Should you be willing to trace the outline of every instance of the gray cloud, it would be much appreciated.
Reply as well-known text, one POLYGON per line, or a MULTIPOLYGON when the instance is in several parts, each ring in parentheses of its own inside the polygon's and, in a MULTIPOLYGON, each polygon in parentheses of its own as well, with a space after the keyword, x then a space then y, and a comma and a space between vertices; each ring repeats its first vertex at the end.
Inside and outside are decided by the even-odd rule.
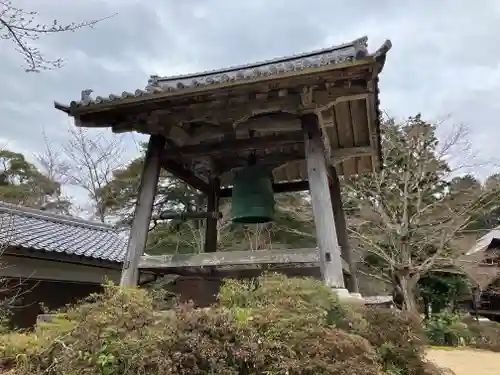
POLYGON ((98 0, 72 1, 70 6, 67 0, 20 1, 29 10, 38 10, 45 19, 56 18, 63 22, 103 17, 114 13, 118 15, 97 25, 95 29, 50 36, 40 39, 39 44, 49 57, 63 57, 66 63, 63 69, 37 74, 24 73, 20 56, 5 42, 0 43, 1 61, 0 109, 2 113, 0 142, 7 140, 12 147, 28 153, 39 151, 42 145, 42 129, 56 141, 63 139, 66 129, 71 125, 67 117, 53 109, 52 100, 67 102, 78 98, 81 89, 92 88, 98 94, 118 93, 144 86, 150 74, 168 75, 217 68, 301 52, 347 41, 365 35, 369 37, 370 49, 374 50, 388 37, 393 43, 381 81, 381 101, 384 109, 397 116, 408 116, 421 111, 426 117, 437 118, 450 114, 452 121, 467 123, 473 130, 473 140, 476 147, 482 147, 486 157, 496 155, 496 138, 500 135, 494 123, 500 115, 498 87, 500 82, 500 7, 496 0, 481 0, 481 6, 467 0, 408 0, 403 2, 394 0, 312 0, 308 1, 290 0, 263 1, 199 0, 180 1, 170 0, 98 0))

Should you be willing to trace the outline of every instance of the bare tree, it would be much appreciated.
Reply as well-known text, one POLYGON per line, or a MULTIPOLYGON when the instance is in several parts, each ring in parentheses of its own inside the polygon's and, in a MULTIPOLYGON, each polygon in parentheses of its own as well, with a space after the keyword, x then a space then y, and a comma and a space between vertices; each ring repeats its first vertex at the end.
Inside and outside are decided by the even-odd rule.
POLYGON ((351 209, 348 216, 352 239, 360 250, 365 265, 359 270, 391 285, 407 310, 416 310, 416 299, 414 293, 418 281, 429 272, 457 265, 456 261, 469 249, 476 237, 467 230, 476 217, 489 208, 497 193, 483 190, 481 185, 473 177, 453 178, 472 165, 470 144, 466 140, 466 131, 462 126, 455 127, 448 137, 439 142, 435 135, 436 126, 423 121, 419 115, 401 123, 388 119, 384 122, 383 149, 384 167, 379 173, 350 179, 346 184, 346 203, 351 209), (449 161, 453 158, 457 159, 451 166, 449 161))
POLYGON ((110 182, 113 176, 113 172, 122 166, 122 159, 124 152, 122 147, 121 138, 117 137, 110 139, 102 132, 94 132, 90 130, 79 128, 72 128, 69 132, 69 138, 66 143, 61 146, 60 151, 56 150, 45 137, 45 153, 36 156, 38 160, 50 174, 63 184, 81 188, 87 192, 92 202, 95 216, 100 222, 105 222, 107 211, 105 191, 104 187, 110 182))
MULTIPOLYGON (((44 143, 44 153, 35 153, 34 156, 41 168, 41 171, 45 177, 61 186, 64 184, 64 179, 61 173, 61 167, 63 163, 62 153, 58 151, 53 145, 44 132, 43 131, 44 143)), ((64 196, 61 188, 59 188, 52 199, 46 201, 44 205, 40 208, 46 210, 69 215, 72 207, 71 201, 69 197, 64 196)))
POLYGON ((42 35, 66 32, 74 32, 83 28, 92 28, 99 22, 111 17, 73 23, 61 24, 56 20, 49 24, 46 24, 41 21, 38 12, 28 11, 14 6, 12 0, 0 0, 0 39, 14 43, 16 51, 22 55, 25 61, 25 70, 28 72, 34 72, 61 67, 63 62, 62 58, 50 59, 45 58, 43 54, 39 48, 33 45, 42 35))
POLYGON ((49 139, 43 130, 44 146, 44 153, 35 153, 35 158, 38 162, 42 168, 44 172, 48 178, 61 183, 62 178, 61 171, 61 166, 63 163, 62 155, 61 152, 57 151, 53 144, 49 139))

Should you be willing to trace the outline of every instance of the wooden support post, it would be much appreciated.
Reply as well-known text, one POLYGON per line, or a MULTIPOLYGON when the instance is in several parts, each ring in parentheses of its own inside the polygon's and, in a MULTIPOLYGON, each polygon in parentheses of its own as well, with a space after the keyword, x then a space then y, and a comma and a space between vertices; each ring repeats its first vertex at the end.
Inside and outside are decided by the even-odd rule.
MULTIPOLYGON (((218 219, 216 218, 207 218, 206 221, 205 231, 205 235, 204 252, 217 252, 218 233, 217 229, 218 219)), ((219 208, 220 181, 219 179, 215 179, 211 181, 211 190, 207 197, 207 212, 218 212, 219 208)))
POLYGON ((120 284, 122 286, 136 286, 138 281, 139 274, 138 269, 140 258, 143 254, 145 249, 154 200, 155 198, 160 171, 161 156, 164 149, 166 140, 162 135, 152 135, 149 140, 148 146, 145 159, 134 217, 132 222, 127 249, 127 255, 123 266, 120 284))
POLYGON ((359 293, 359 289, 356 271, 356 267, 351 248, 349 242, 344 210, 343 211, 340 183, 335 167, 329 167, 331 177, 330 194, 338 242, 341 249, 342 258, 349 264, 350 274, 347 279, 347 288, 350 293, 359 293))
POLYGON ((326 285, 338 290, 338 294, 348 294, 345 289, 343 277, 341 252, 338 243, 328 183, 328 172, 323 143, 316 114, 306 114, 301 117, 301 121, 305 132, 305 151, 308 176, 312 206, 315 224, 317 241, 320 254, 320 266, 324 282, 326 285))

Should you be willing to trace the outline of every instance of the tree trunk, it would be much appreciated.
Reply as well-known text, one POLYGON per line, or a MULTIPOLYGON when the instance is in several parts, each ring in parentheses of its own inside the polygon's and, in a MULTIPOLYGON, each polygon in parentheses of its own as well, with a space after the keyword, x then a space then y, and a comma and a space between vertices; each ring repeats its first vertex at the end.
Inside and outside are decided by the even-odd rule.
POLYGON ((425 319, 428 320, 430 318, 431 310, 431 305, 428 299, 427 298, 423 298, 424 311, 425 315, 425 319))
POLYGON ((403 310, 414 313, 418 314, 418 308, 414 292, 418 279, 413 278, 406 276, 400 276, 395 278, 395 288, 401 299, 402 305, 403 310))

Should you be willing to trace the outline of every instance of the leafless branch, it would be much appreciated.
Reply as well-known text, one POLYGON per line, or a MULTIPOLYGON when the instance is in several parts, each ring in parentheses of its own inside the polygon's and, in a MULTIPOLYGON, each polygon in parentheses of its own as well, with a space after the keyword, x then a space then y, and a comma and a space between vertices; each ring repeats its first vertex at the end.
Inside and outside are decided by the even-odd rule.
POLYGON ((88 194, 93 203, 97 219, 104 223, 106 216, 106 197, 102 196, 102 189, 111 181, 114 171, 123 165, 122 159, 124 152, 120 137, 107 138, 103 132, 93 132, 89 130, 80 128, 72 128, 69 132, 69 137, 66 143, 62 145, 60 152, 56 152, 46 138, 46 149, 44 154, 38 155, 37 159, 62 183, 84 189, 88 194))
POLYGON ((471 146, 467 139, 467 129, 462 125, 455 126, 438 144, 435 138, 435 126, 422 121, 416 116, 400 126, 388 118, 383 141, 383 157, 386 165, 383 170, 368 177, 353 178, 346 182, 346 198, 355 204, 355 208, 348 218, 352 238, 366 255, 373 255, 363 259, 377 259, 380 265, 366 264, 367 272, 397 283, 402 289, 406 285, 414 285, 420 277, 433 269, 451 264, 469 249, 463 245, 470 234, 465 232, 477 215, 491 209, 499 190, 485 189, 474 178, 457 181, 452 180, 459 172, 472 166, 471 160, 475 160, 471 146))
POLYGON ((44 153, 35 153, 35 158, 43 169, 47 177, 52 180, 60 182, 62 180, 61 171, 61 166, 63 162, 61 153, 57 151, 53 144, 49 139, 43 130, 44 146, 44 153))
POLYGON ((0 0, 0 39, 12 42, 16 49, 23 57, 25 61, 25 70, 28 72, 38 72, 45 70, 62 67, 63 62, 62 58, 50 59, 45 58, 41 50, 33 44, 43 35, 65 32, 74 32, 80 29, 87 28, 93 28, 97 23, 110 18, 116 15, 112 15, 104 18, 74 23, 60 24, 57 20, 53 20, 49 25, 41 22, 38 12, 28 11, 15 7, 11 0, 0 0))

